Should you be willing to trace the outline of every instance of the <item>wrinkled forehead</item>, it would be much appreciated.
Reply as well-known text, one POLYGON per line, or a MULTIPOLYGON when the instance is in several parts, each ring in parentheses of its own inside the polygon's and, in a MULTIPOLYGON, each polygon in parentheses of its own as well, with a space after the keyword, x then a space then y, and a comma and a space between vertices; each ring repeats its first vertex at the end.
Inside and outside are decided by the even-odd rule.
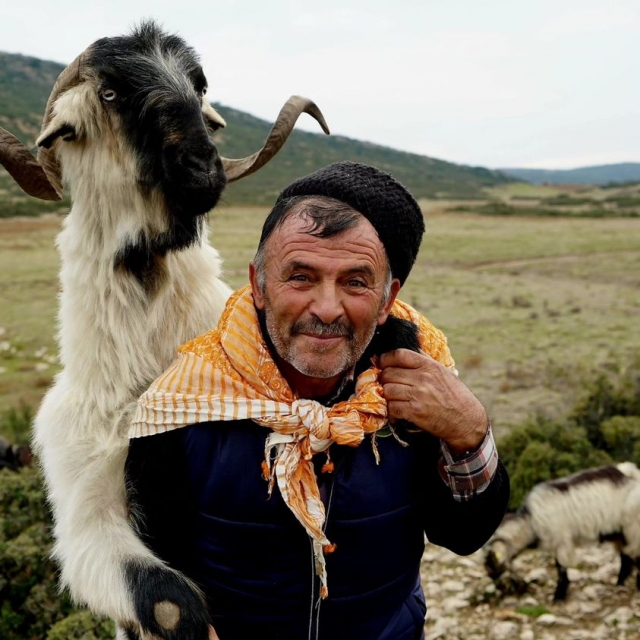
POLYGON ((361 260, 367 257, 375 264, 386 267, 388 261, 384 247, 373 225, 363 216, 359 213, 353 226, 327 237, 320 237, 312 231, 314 222, 301 210, 296 214, 289 216, 273 233, 267 241, 266 248, 270 260, 278 264, 291 260, 293 256, 300 261, 306 253, 319 255, 349 257, 361 260))

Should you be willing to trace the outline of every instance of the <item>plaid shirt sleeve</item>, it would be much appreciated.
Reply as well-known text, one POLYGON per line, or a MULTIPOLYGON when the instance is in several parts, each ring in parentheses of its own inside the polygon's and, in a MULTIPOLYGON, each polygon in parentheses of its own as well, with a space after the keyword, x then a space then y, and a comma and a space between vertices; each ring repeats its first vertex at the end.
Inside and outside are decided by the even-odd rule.
POLYGON ((454 500, 461 502, 468 501, 487 488, 495 473, 498 465, 498 455, 490 424, 487 433, 477 450, 458 460, 454 458, 445 442, 441 440, 441 450, 442 456, 439 462, 438 468, 443 481, 450 487, 454 500))

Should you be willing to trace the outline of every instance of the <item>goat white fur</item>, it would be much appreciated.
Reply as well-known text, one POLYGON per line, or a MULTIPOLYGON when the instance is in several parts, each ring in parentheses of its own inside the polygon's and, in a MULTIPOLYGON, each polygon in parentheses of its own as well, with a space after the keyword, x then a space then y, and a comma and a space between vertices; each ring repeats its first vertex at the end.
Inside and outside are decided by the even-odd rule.
MULTIPOLYGON (((112 266, 125 238, 157 233, 162 205, 140 197, 134 157, 123 151, 115 138, 79 149, 72 145, 60 145, 58 154, 74 203, 57 241, 61 261, 59 327, 60 356, 63 369, 43 401, 35 420, 34 441, 47 478, 48 494, 55 513, 55 557, 60 561, 62 580, 77 601, 84 602, 93 610, 124 621, 137 619, 121 572, 122 561, 133 558, 149 563, 158 563, 129 526, 123 478, 128 444, 128 405, 136 400, 142 390, 174 360, 177 345, 214 326, 231 290, 220 280, 221 268, 218 252, 210 246, 206 226, 198 243, 175 253, 167 253, 162 285, 152 296, 146 295, 133 275, 112 266), (111 153, 109 142, 115 143, 118 153, 111 153)), ((60 98, 58 112, 73 108, 64 104, 67 93, 60 98)), ((82 119, 85 109, 77 109, 72 115, 82 119)), ((88 90, 82 100, 93 100, 88 90)))
POLYGON ((567 567, 575 566, 575 548, 577 544, 610 540, 615 542, 621 554, 622 561, 618 584, 623 584, 631 570, 631 563, 640 559, 640 470, 632 463, 626 462, 618 465, 583 471, 560 479, 536 485, 525 498, 523 505, 516 514, 507 516, 485 548, 487 569, 493 577, 499 576, 522 551, 533 546, 539 546, 554 556, 558 572, 558 585, 554 596, 555 600, 565 599, 568 586, 567 567))

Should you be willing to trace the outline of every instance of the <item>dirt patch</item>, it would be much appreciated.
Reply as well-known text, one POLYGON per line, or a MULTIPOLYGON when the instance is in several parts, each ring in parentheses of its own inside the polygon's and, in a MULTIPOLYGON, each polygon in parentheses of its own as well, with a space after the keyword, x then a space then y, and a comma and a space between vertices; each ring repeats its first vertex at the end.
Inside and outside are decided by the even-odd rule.
POLYGON ((14 218, 0 219, 0 237, 9 237, 17 235, 32 233, 38 231, 56 230, 60 228, 62 222, 62 218, 56 215, 49 214, 38 217, 32 218, 14 218))

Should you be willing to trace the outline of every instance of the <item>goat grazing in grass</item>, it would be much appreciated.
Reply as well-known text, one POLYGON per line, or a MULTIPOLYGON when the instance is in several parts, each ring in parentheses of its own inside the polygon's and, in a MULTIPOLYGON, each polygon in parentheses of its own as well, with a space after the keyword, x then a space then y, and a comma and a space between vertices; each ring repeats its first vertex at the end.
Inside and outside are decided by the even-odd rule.
POLYGON ((45 397, 35 420, 33 441, 45 476, 48 496, 54 515, 55 558, 60 562, 62 581, 76 601, 118 621, 122 638, 207 639, 206 610, 198 591, 180 574, 167 568, 140 540, 131 521, 124 476, 128 442, 128 409, 138 396, 173 360, 178 345, 214 326, 231 290, 221 280, 220 256, 209 244, 205 214, 217 204, 226 183, 254 172, 278 152, 302 111, 311 114, 328 134, 322 115, 312 102, 295 96, 284 106, 262 150, 245 159, 231 160, 219 157, 210 133, 226 123, 205 99, 207 81, 194 51, 181 38, 165 33, 149 21, 126 36, 98 40, 61 73, 49 98, 38 145, 38 160, 8 132, 0 128, 0 161, 27 194, 44 199, 60 199, 63 181, 71 192, 72 206, 56 242, 61 257, 59 325, 60 358, 63 368, 45 397))
POLYGON ((567 568, 575 563, 575 544, 582 542, 614 542, 620 554, 621 564, 617 584, 622 586, 630 574, 635 563, 638 569, 637 586, 640 590, 640 472, 634 464, 627 462, 619 464, 590 469, 568 476, 536 485, 527 496, 518 512, 508 515, 486 546, 485 565, 490 576, 496 580, 509 568, 511 561, 525 549, 539 546, 554 555, 558 576, 558 581, 553 601, 565 600, 569 584, 567 568))

